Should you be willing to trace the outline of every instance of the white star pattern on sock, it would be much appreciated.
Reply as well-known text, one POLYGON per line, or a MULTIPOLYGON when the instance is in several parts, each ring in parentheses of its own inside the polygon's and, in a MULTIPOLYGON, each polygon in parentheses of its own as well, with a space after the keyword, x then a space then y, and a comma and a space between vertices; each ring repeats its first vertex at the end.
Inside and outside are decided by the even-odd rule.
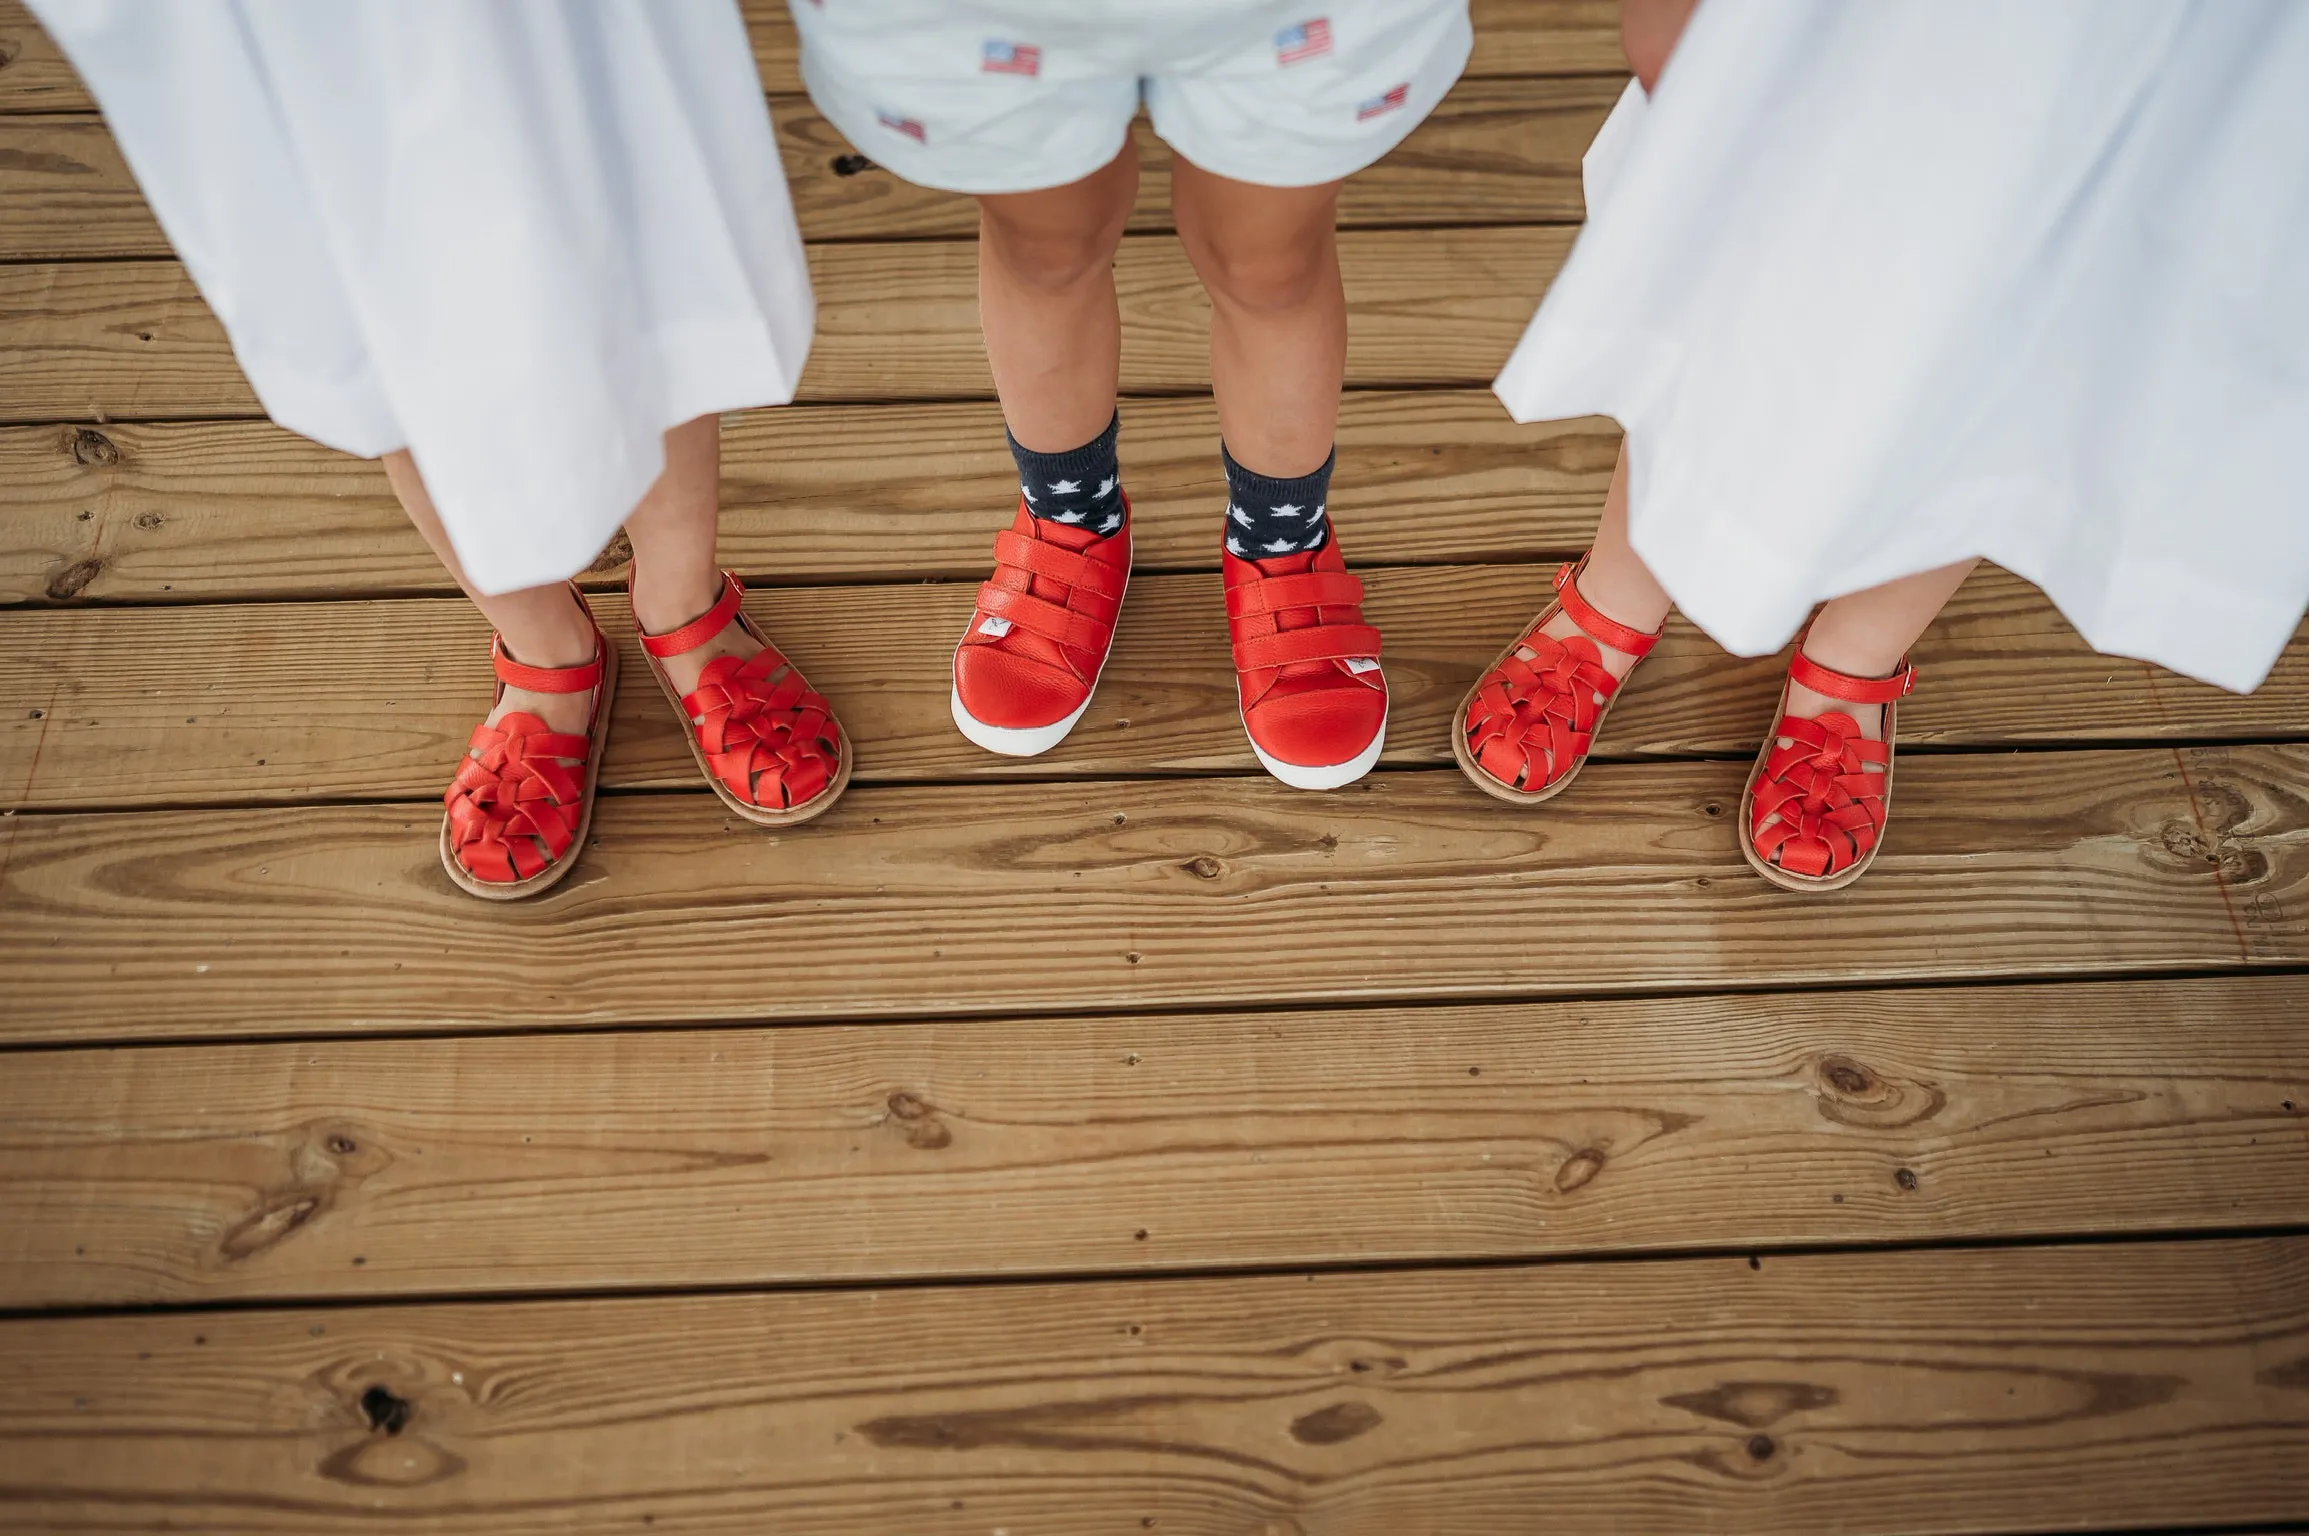
POLYGON ((1034 503, 1037 499, 1029 486, 1022 482, 1020 487, 1022 494, 1030 505, 1034 503))
POLYGON ((1054 494, 1063 495, 1075 493, 1080 490, 1080 482, 1073 480, 1061 480, 1051 482, 1048 488, 1054 494))
POLYGON ((1229 552, 1240 558, 1247 558, 1250 551, 1237 539, 1231 536, 1225 541, 1229 552))
POLYGON ((1298 546, 1292 541, 1288 540, 1276 540, 1264 546, 1265 550, 1272 554, 1280 554, 1293 552, 1298 546))
POLYGON ((1232 519, 1246 528, 1252 526, 1253 519, 1239 507, 1229 506, 1229 514, 1232 519))
POLYGON ((1295 503, 1275 506, 1270 506, 1269 510, 1271 514, 1284 517, 1296 517, 1303 509, 1295 503))
POLYGON ((1069 524, 1080 524, 1084 519, 1084 513, 1074 510, 1068 510, 1054 514, 1050 520, 1057 522, 1069 524))
POLYGON ((1103 534, 1111 534, 1120 528, 1123 520, 1120 512, 1111 515, 1100 527, 1099 531, 1103 534))
POLYGON ((1108 477, 1102 480, 1095 493, 1095 499, 1102 499, 1112 494, 1117 484, 1116 478, 1108 477))

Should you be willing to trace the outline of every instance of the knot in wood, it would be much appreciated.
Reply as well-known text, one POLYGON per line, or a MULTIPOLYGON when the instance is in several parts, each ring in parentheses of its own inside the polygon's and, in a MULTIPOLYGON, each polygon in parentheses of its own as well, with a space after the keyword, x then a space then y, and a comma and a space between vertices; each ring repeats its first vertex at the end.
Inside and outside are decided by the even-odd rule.
POLYGON ((106 467, 118 464, 120 453, 117 444, 105 434, 92 428, 83 427, 73 430, 68 441, 68 450, 73 459, 79 464, 106 467))
POLYGON ((1773 1437, 1767 1434, 1759 1433, 1750 1436, 1746 1442, 1746 1450, 1751 1459, 1760 1462, 1768 1460, 1776 1453, 1777 1445, 1773 1437))
POLYGON ((847 178, 878 168, 876 163, 865 155, 852 152, 837 155, 829 162, 835 176, 847 178))
POLYGON ((1214 857, 1207 855, 1201 855, 1181 866, 1201 879, 1217 879, 1224 871, 1224 866, 1214 857))
POLYGON ((414 1405, 381 1384, 372 1384, 361 1394, 359 1405, 371 1429, 390 1435, 399 1435, 414 1415, 414 1405))
POLYGON ((90 558, 69 564, 51 577, 45 589, 46 595, 51 600, 62 601, 77 597, 103 570, 102 559, 90 558))

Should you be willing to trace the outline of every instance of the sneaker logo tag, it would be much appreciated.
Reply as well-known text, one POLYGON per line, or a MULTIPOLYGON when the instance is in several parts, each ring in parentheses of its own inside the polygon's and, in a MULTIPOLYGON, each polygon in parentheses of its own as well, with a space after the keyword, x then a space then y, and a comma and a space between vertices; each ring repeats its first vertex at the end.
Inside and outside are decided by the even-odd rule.
POLYGON ((1013 627, 1011 621, 995 616, 988 616, 978 627, 978 632, 993 638, 1000 638, 1008 634, 1013 627))
POLYGON ((1380 663, 1377 659, 1365 657, 1345 658, 1345 664, 1350 673, 1359 675, 1380 670, 1380 663))

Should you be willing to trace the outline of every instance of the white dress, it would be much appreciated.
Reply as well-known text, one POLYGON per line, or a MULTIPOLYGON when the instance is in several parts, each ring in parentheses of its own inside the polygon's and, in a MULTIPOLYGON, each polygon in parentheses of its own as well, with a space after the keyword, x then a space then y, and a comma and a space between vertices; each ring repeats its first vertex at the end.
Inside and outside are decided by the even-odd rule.
POLYGON ((662 430, 700 415, 792 398, 813 331, 812 299, 801 245, 746 32, 731 0, 32 0, 33 8, 88 82, 171 241, 221 321, 264 407, 280 424, 356 455, 410 449, 469 576, 489 593, 556 581, 586 566, 663 468, 662 430))
POLYGON ((1588 152, 1589 225, 1495 388, 1519 421, 1602 412, 1627 428, 1633 544, 1686 613, 1730 650, 1763 655, 1785 644, 1817 601, 1979 554, 2041 585, 2089 642, 2243 692, 2264 677, 2309 605, 2309 5, 2286 0, 1869 0, 1706 0, 1649 100, 1633 85, 1588 152))

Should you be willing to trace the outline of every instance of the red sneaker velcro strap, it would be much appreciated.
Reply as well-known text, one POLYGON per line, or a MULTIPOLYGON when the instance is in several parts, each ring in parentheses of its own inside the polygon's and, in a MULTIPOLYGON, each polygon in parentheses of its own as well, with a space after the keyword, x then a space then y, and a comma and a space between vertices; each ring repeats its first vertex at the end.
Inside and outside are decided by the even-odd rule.
POLYGON ((1881 704, 1895 701, 1913 692, 1916 670, 1903 659, 1900 669, 1890 677, 1877 679, 1856 677, 1824 667, 1806 657, 1800 643, 1791 661, 1789 676, 1798 684, 1828 697, 1859 704, 1881 704))
POLYGON ((1014 567, 1109 598, 1120 598, 1123 586, 1123 573, 1113 566, 1052 544, 1004 530, 995 535, 995 557, 998 564, 1014 567))
POLYGON ((493 636, 492 663, 496 676, 509 686, 540 693, 565 694, 585 692, 598 686, 603 675, 605 642, 597 630, 594 656, 587 663, 565 668, 545 668, 526 665, 511 658, 504 649, 501 637, 493 636))
POLYGON ((1378 629, 1366 625, 1316 625, 1238 640, 1233 647, 1237 669, 1244 672, 1304 662, 1378 657, 1382 640, 1378 629))
POLYGON ((704 614, 668 633, 653 636, 643 631, 640 636, 643 647, 651 655, 662 659, 690 652, 706 644, 722 631, 739 611, 743 595, 742 585, 733 573, 723 571, 724 584, 721 596, 704 614))
POLYGON ((1226 591, 1226 608, 1231 619, 1301 608, 1359 606, 1364 596, 1363 582, 1352 574, 1332 571, 1311 571, 1305 573, 1262 578, 1237 584, 1226 591))
POLYGON ((1585 634, 1626 654, 1642 657, 1654 648, 1664 632, 1664 623, 1659 631, 1645 632, 1611 619, 1592 606, 1578 591, 1576 578, 1587 562, 1584 554, 1580 561, 1559 568, 1554 583, 1563 609, 1585 634))
POLYGON ((991 582, 981 586, 976 607, 989 616, 1000 618, 1059 645, 1102 654, 1111 632, 1111 623, 991 582))

